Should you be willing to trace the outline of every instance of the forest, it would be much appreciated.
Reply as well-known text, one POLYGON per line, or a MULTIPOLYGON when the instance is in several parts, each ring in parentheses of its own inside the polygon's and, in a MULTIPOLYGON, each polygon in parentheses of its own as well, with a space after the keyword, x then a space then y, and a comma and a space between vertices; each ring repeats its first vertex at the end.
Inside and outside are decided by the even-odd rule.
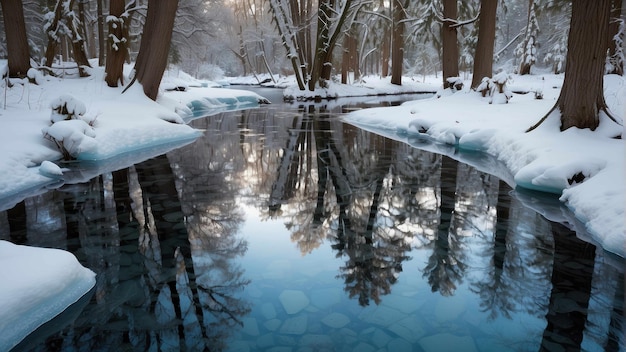
POLYGON ((326 87, 330 79, 348 83, 372 74, 391 78, 391 83, 401 85, 403 75, 441 74, 443 88, 460 89, 461 74, 472 77, 471 88, 488 95, 499 84, 486 84, 496 71, 529 74, 538 67, 558 74, 565 71, 568 52, 574 58, 561 97, 555 106, 563 112, 562 130, 571 126, 597 128, 599 110, 611 116, 601 95, 602 77, 605 73, 623 74, 624 59, 623 48, 624 26, 622 3, 618 0, 604 0, 599 2, 539 0, 517 1, 467 1, 445 0, 404 1, 336 0, 313 1, 257 0, 233 1, 219 0, 143 1, 139 0, 83 1, 68 0, 46 1, 3 0, 1 4, 6 42, 0 44, 0 57, 8 57, 9 77, 35 77, 30 68, 54 75, 54 66, 64 62, 75 61, 81 76, 88 75, 83 68, 95 64, 106 67, 106 83, 112 87, 124 84, 123 63, 136 63, 131 82, 140 81, 148 98, 156 99, 161 78, 167 65, 175 65, 196 77, 210 79, 220 76, 259 75, 266 72, 273 81, 276 75, 293 75, 301 91, 326 87), (580 82, 585 82, 585 89, 576 89, 580 82), (581 110, 593 112, 579 117, 581 110))
MULTIPOLYGON (((182 0, 165 2, 177 10, 168 51, 168 62, 199 78, 213 79, 222 75, 235 76, 258 75, 264 73, 287 75, 297 74, 305 84, 318 74, 326 78, 340 73, 345 83, 349 71, 356 75, 355 79, 368 75, 425 75, 444 70, 444 78, 470 74, 478 68, 480 61, 493 59, 495 67, 522 74, 529 74, 533 65, 558 73, 564 71, 571 7, 570 1, 541 0, 473 1, 430 0, 412 1, 354 0, 329 1, 238 0, 182 0), (478 48, 479 38, 490 36, 493 43, 478 48), (313 73, 322 66, 329 72, 313 73)), ((32 60, 33 67, 52 66, 57 62, 75 61, 78 65, 89 65, 88 59, 98 59, 98 65, 103 66, 118 50, 127 62, 137 60, 142 36, 150 29, 145 27, 149 4, 154 2, 155 12, 159 2, 143 0, 2 0, 2 28, 7 38, 0 42, 0 58, 20 54, 32 60), (19 24, 23 18, 24 34, 19 24)), ((623 70, 623 22, 621 0, 612 0, 606 71, 621 74, 623 70)), ((16 70, 25 75, 27 67, 16 70)), ((27 65, 32 63, 19 57, 27 65)), ((157 40, 166 41, 166 35, 157 40)))

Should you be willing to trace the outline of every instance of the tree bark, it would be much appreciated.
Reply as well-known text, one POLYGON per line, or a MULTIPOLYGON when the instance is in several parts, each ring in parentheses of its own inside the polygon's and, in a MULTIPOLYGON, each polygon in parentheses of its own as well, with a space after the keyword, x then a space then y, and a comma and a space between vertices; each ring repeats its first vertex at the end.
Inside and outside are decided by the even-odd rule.
POLYGON ((128 26, 126 22, 126 18, 121 17, 125 10, 125 0, 110 0, 110 16, 115 16, 117 20, 108 22, 109 36, 109 52, 106 58, 106 75, 105 80, 109 87, 117 87, 118 83, 123 85, 123 66, 128 54, 128 26))
POLYGON ((91 67, 86 54, 83 36, 80 32, 80 27, 77 28, 76 25, 80 25, 79 21, 74 13, 73 8, 74 0, 69 0, 69 11, 65 13, 66 20, 66 24, 71 33, 71 37, 72 53, 75 61, 78 66, 79 75, 82 77, 90 76, 84 69, 84 67, 91 67))
POLYGON ((405 11, 408 1, 403 3, 399 0, 393 0, 393 26, 392 49, 392 66, 391 83, 397 85, 401 85, 403 68, 404 40, 404 36, 406 13, 405 11))
POLYGON ((73 57, 78 66, 79 74, 82 78, 89 75, 84 71, 84 67, 90 67, 84 48, 84 42, 83 38, 80 34, 76 24, 80 24, 73 10, 74 0, 70 0, 66 3, 61 0, 57 0, 54 10, 54 16, 47 31, 48 41, 45 56, 46 59, 45 64, 51 67, 58 44, 61 37, 61 31, 59 31, 59 22, 64 19, 66 29, 70 31, 67 35, 71 41, 73 57))
POLYGON ((145 24, 139 52, 135 66, 137 80, 142 84, 144 92, 150 99, 156 100, 161 79, 167 65, 168 56, 171 40, 175 16, 178 5, 178 0, 149 0, 145 24))
POLYGON ((105 44, 104 23, 103 8, 103 0, 97 0, 97 24, 98 34, 99 66, 105 65, 105 53, 106 49, 105 44))
POLYGON ((473 74, 471 88, 476 89, 484 77, 491 77, 493 73, 493 63, 497 6, 498 0, 481 0, 480 19, 478 33, 478 38, 475 52, 473 74))
POLYGON ((9 76, 22 78, 26 77, 27 72, 30 68, 30 57, 24 17, 22 0, 1 0, 0 3, 2 9, 8 56, 9 76))
POLYGON ((459 55, 459 50, 457 36, 457 30, 454 25, 458 15, 457 4, 456 0, 443 0, 443 14, 444 20, 442 24, 442 54, 443 88, 446 89, 450 87, 450 83, 446 80, 451 77, 459 77, 459 67, 458 63, 459 55))
POLYGON ((611 0, 599 0, 591 2, 584 0, 572 0, 572 13, 568 43, 567 62, 563 86, 556 104, 561 113, 561 132, 571 127, 596 129, 599 125, 599 112, 608 110, 603 93, 603 79, 607 46, 608 28, 611 0))
POLYGON ((389 76, 389 70, 390 48, 390 36, 389 29, 385 28, 383 36, 382 51, 382 55, 381 53, 382 59, 382 64, 381 68, 382 72, 381 73, 382 77, 386 77, 389 76))
POLYGON ((622 0, 613 0, 612 5, 609 28, 608 45, 609 50, 608 55, 612 60, 612 70, 606 73, 613 74, 624 75, 624 62, 617 60, 618 50, 619 49, 617 43, 614 39, 615 36, 618 35, 620 28, 620 23, 622 8, 622 0))

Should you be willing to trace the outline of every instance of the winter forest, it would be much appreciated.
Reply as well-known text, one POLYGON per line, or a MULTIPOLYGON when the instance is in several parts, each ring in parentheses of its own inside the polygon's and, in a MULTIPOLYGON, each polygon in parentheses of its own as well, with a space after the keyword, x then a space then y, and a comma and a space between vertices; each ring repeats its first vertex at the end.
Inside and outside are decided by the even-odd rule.
MULTIPOLYGON (((97 58, 100 66, 107 65, 109 85, 117 85, 119 66, 125 61, 135 61, 138 57, 142 35, 154 35, 159 47, 166 48, 171 27, 171 44, 165 54, 168 62, 199 78, 214 79, 224 75, 231 76, 258 75, 264 73, 295 76, 301 89, 340 74, 343 83, 368 75, 392 76, 395 83, 401 84, 401 75, 424 75, 443 71, 443 85, 449 85, 445 78, 481 72, 471 84, 475 89, 483 76, 491 77, 491 66, 515 73, 528 74, 537 66, 557 73, 564 72, 572 2, 555 0, 463 1, 446 0, 402 1, 343 0, 339 1, 221 0, 185 0, 164 2, 135 0, 105 0, 2 1, 4 41, 0 42, 0 57, 12 58, 11 76, 25 75, 30 66, 44 70, 58 62, 74 61, 79 65, 89 65, 88 59, 97 58), (152 29, 149 19, 150 4, 158 14, 152 29)), ((622 1, 612 0, 608 27, 606 71, 621 74, 624 68, 622 1)))
POLYGON ((58 349, 211 350, 286 350, 423 351, 558 350, 625 350, 624 261, 626 257, 623 119, 626 115, 626 80, 624 76, 625 1, 619 0, 0 0, 0 283, 0 314, 0 350, 58 349))

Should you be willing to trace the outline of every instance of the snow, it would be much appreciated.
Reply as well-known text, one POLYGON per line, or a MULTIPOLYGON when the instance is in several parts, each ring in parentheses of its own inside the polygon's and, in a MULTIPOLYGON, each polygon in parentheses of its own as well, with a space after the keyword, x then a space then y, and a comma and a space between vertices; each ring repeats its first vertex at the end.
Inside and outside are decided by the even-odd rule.
MULTIPOLYGON (((174 91, 161 92, 156 103, 145 96, 141 87, 137 82, 122 94, 124 87, 112 88, 105 86, 103 68, 92 68, 90 77, 77 79, 65 79, 43 76, 39 77, 40 85, 30 84, 25 80, 12 80, 13 87, 8 89, 4 81, 0 81, 0 121, 3 127, 0 134, 0 210, 10 208, 29 194, 48 186, 58 187, 63 184, 57 175, 38 171, 41 162, 58 160, 63 157, 54 142, 62 143, 69 153, 79 160, 112 163, 118 168, 125 167, 113 160, 132 155, 141 155, 142 159, 127 159, 128 166, 165 152, 164 148, 192 141, 202 133, 183 123, 194 117, 226 110, 256 107, 265 98, 249 91, 232 89, 212 88, 219 85, 212 82, 196 80, 181 71, 174 69, 166 72, 163 81, 165 86, 183 82, 186 92, 174 91), (63 107, 71 115, 70 121, 59 115, 63 107), (153 153, 138 153, 153 149, 153 153)), ((0 60, 0 72, 6 71, 6 60, 0 60)), ((127 82, 133 66, 126 66, 125 73, 127 82)))
MULTIPOLYGON (((256 107, 265 99, 255 93, 243 90, 208 88, 217 85, 207 81, 194 80, 181 73, 168 72, 164 78, 165 86, 184 83, 185 92, 161 92, 156 103, 145 96, 138 82, 122 94, 123 87, 109 88, 104 81, 104 68, 89 69, 91 76, 86 78, 56 78, 31 70, 28 75, 39 84, 30 84, 27 79, 12 79, 10 86, 5 79, 0 80, 0 194, 0 210, 8 209, 27 197, 67 183, 83 182, 102 173, 120 169, 164 153, 171 149, 195 140, 202 133, 183 123, 201 112, 193 107, 202 106, 202 113, 218 112, 223 110, 256 107), (69 154, 81 161, 90 161, 77 168, 63 167, 62 153, 57 146, 63 146, 69 154)), ((74 256, 66 251, 20 246, 4 241, 0 243, 0 350, 9 350, 36 328, 57 315, 88 292, 95 284, 94 274, 80 265, 74 256)), ((0 73, 7 73, 7 60, 0 60, 0 73)), ((125 82, 129 82, 130 67, 126 67, 125 82)))
MULTIPOLYGON (((599 129, 595 131, 575 129, 560 132, 558 116, 553 114, 537 129, 529 133, 524 132, 536 123, 554 106, 562 85, 563 75, 510 75, 507 85, 512 92, 529 92, 525 94, 513 94, 507 104, 489 104, 490 97, 484 97, 466 88, 462 92, 439 94, 437 98, 408 102, 398 107, 378 108, 355 111, 345 116, 347 122, 406 142, 416 136, 429 139, 436 143, 456 146, 463 150, 483 151, 493 156, 505 165, 513 177, 507 180, 511 185, 533 190, 559 194, 562 202, 572 210, 577 219, 584 222, 593 239, 609 251, 626 258, 626 232, 625 141, 614 137, 623 136, 624 128, 602 115, 599 129), (530 92, 540 92, 541 100, 530 92), (575 176, 583 176, 582 182, 575 176)), ((611 111, 622 124, 626 111, 626 81, 622 76, 608 75, 605 79, 605 97, 611 111)))
MULTIPOLYGON (((602 246, 613 253, 626 257, 625 232, 624 140, 611 138, 623 134, 623 127, 602 116, 600 128, 595 131, 573 129, 559 133, 557 116, 552 116, 532 133, 524 133, 553 107, 562 85, 562 75, 507 76, 507 86, 512 95, 507 104, 490 104, 491 98, 469 90, 440 92, 435 98, 409 102, 400 106, 359 110, 345 116, 346 121, 422 148, 455 156, 454 148, 484 152, 497 158, 506 170, 476 153, 471 153, 473 165, 496 175, 512 185, 557 194, 602 246), (530 92, 541 92, 542 100, 530 92), (436 143, 422 143, 425 138, 436 143)), ((66 183, 82 182, 96 175, 132 165, 194 140, 202 133, 184 124, 191 119, 224 110, 255 107, 265 99, 249 91, 218 88, 215 82, 196 80, 178 70, 169 70, 164 77, 162 88, 177 88, 161 92, 156 102, 146 98, 139 84, 135 84, 122 94, 123 87, 109 89, 104 82, 104 68, 93 68, 87 78, 63 79, 32 73, 39 84, 35 85, 23 80, 12 80, 13 86, 8 88, 4 80, 0 81, 0 195, 0 210, 8 209, 26 197, 66 183), (62 155, 53 141, 62 142, 77 159, 92 161, 77 170, 60 162, 62 155), (62 107, 74 116, 67 120, 53 115, 51 107, 62 107)), ((0 291, 0 347, 11 346, 42 323, 53 317, 88 291, 94 284, 93 273, 82 267, 71 254, 63 251, 24 247, 0 241, 0 280, 4 283, 0 291)), ((330 97, 393 94, 435 91, 442 85, 437 77, 403 78, 403 86, 391 85, 388 79, 365 77, 356 87, 330 82, 328 88, 311 94, 330 97)), ((626 79, 613 75, 605 78, 605 95, 611 111, 622 121, 625 115, 626 79)), ((6 72, 6 61, 0 60, 0 72, 6 72)), ((277 84, 288 84, 290 78, 279 78, 277 84)), ((130 67, 126 67, 125 82, 129 82, 130 67)), ((294 88, 287 88, 284 94, 288 95, 294 88)))
POLYGON ((71 253, 56 249, 47 249, 16 245, 9 242, 0 240, 0 280, 3 284, 0 290, 0 350, 9 350, 15 346, 31 332, 60 313, 73 303, 77 301, 95 285, 95 273, 83 267, 71 253))

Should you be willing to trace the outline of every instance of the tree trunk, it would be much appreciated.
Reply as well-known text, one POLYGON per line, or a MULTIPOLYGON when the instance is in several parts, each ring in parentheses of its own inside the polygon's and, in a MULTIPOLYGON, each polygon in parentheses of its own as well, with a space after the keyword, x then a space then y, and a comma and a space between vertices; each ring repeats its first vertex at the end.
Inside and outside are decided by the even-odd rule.
POLYGON ((51 22, 49 27, 46 30, 48 41, 46 50, 45 55, 45 65, 52 68, 52 65, 58 44, 60 39, 58 31, 58 23, 61 19, 62 15, 62 7, 60 1, 57 1, 54 8, 54 17, 51 22))
POLYGON ((178 5, 178 0, 148 0, 148 7, 140 48, 135 67, 137 80, 142 84, 144 92, 150 99, 156 100, 161 79, 167 65, 169 51, 176 12, 178 5))
POLYGON ((80 27, 75 27, 81 24, 73 10, 74 1, 70 0, 69 3, 68 10, 65 14, 66 25, 68 29, 72 47, 72 53, 75 61, 78 66, 79 74, 82 78, 90 75, 84 70, 84 67, 91 67, 88 60, 85 50, 84 39, 80 32, 80 27))
POLYGON ((606 104, 603 93, 603 81, 607 43, 610 8, 611 0, 599 0, 591 2, 584 0, 572 0, 572 13, 568 43, 567 62, 563 86, 556 104, 561 113, 561 132, 571 127, 596 129, 599 125, 599 112, 608 110, 606 104))
MULTIPOLYGON (((612 5, 609 28, 608 45, 609 50, 608 55, 612 62, 612 69, 606 73, 610 74, 614 74, 623 75, 624 71, 624 62, 618 59, 619 51, 618 53, 619 48, 616 41, 613 39, 618 35, 620 28, 620 23, 622 8, 622 0, 613 0, 612 5)), ((624 50, 623 48, 620 50, 624 50)))
POLYGON ((103 8, 103 0, 97 0, 97 20, 98 38, 99 62, 99 66, 105 65, 105 53, 106 49, 105 44, 104 23, 103 8))
POLYGON ((406 18, 406 6, 409 4, 407 0, 404 4, 399 0, 393 0, 393 26, 392 49, 392 66, 391 83, 397 85, 401 85, 403 68, 404 38, 404 33, 405 25, 404 21, 406 18))
POLYGON ((349 80, 350 71, 354 73, 354 77, 356 80, 358 69, 358 62, 357 39, 357 30, 353 27, 344 37, 343 53, 342 58, 342 84, 354 83, 349 80))
POLYGON ((390 48, 390 35, 389 30, 385 27, 382 48, 382 55, 381 53, 382 59, 382 65, 381 70, 382 70, 381 74, 383 78, 389 76, 389 70, 390 48))
POLYGON ((471 88, 476 89, 484 77, 492 77, 493 60, 496 22, 496 13, 498 0, 481 0, 480 19, 478 33, 478 37, 474 61, 473 74, 471 88))
POLYGON ((108 24, 109 34, 109 52, 106 58, 106 75, 105 80, 109 87, 117 87, 119 83, 123 85, 123 66, 128 54, 128 26, 126 22, 126 18, 121 17, 125 10, 125 0, 110 0, 110 18, 115 17, 117 20, 110 20, 108 24))
POLYGON ((457 36, 457 30, 454 26, 458 13, 456 0, 443 0, 443 16, 445 20, 442 24, 442 54, 443 88, 446 89, 450 87, 450 83, 446 80, 451 77, 459 77, 459 66, 458 62, 459 56, 459 50, 457 36))
POLYGON ((30 68, 30 57, 24 17, 22 0, 0 0, 3 16, 8 58, 9 76, 22 78, 26 77, 27 72, 30 68))
POLYGON ((73 57, 78 66, 79 74, 82 78, 89 75, 84 71, 84 67, 90 67, 84 48, 84 41, 78 30, 80 29, 75 26, 80 24, 73 10, 74 0, 69 0, 67 3, 62 0, 57 0, 54 10, 54 16, 47 29, 48 43, 45 56, 46 59, 45 64, 51 67, 61 35, 62 31, 60 31, 59 22, 63 19, 65 20, 64 31, 70 31, 66 33, 71 41, 73 57))

